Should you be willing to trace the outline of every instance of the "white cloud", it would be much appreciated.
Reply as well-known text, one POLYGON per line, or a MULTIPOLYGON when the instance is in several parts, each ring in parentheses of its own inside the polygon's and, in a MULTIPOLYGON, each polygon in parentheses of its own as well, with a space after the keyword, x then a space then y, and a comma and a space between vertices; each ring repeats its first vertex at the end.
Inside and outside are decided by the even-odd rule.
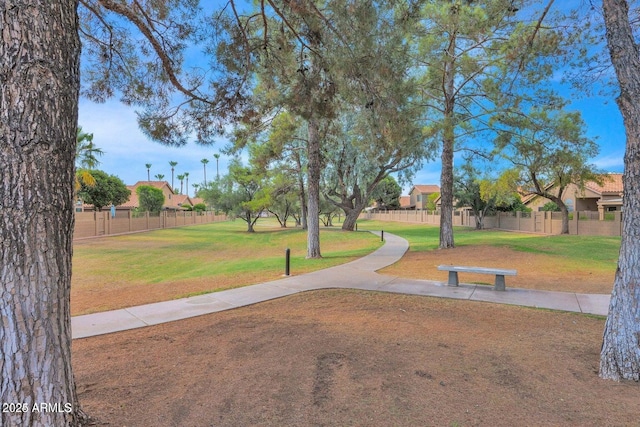
MULTIPOLYGON (((79 112, 79 124, 85 132, 93 133, 95 145, 106 153, 99 159, 101 163, 98 168, 119 177, 128 185, 147 178, 146 163, 151 163, 151 180, 157 174, 165 175, 164 179, 171 183, 171 168, 168 161, 178 161, 174 174, 189 173, 189 193, 193 193, 192 184, 204 182, 204 169, 200 159, 208 158, 207 171, 207 181, 216 175, 216 162, 213 156, 227 143, 223 140, 212 146, 201 146, 191 142, 183 147, 171 147, 152 141, 143 134, 138 127, 134 109, 113 100, 100 105, 86 100, 81 100, 79 112)), ((225 174, 228 160, 223 154, 219 159, 220 173, 225 174)), ((174 186, 179 187, 179 181, 174 179, 174 186)))
POLYGON ((595 158, 593 162, 597 168, 609 172, 622 172, 624 168, 624 153, 619 151, 615 152, 611 152, 599 157, 595 158))

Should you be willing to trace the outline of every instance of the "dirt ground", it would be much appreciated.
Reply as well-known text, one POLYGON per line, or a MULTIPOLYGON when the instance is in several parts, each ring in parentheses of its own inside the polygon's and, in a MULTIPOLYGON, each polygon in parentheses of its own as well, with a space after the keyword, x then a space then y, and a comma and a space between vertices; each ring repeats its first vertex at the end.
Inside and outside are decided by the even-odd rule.
POLYGON ((306 293, 248 307, 142 329, 73 341, 74 367, 82 406, 100 425, 119 426, 526 426, 637 426, 640 409, 640 386, 636 383, 617 383, 598 379, 597 368, 604 319, 591 316, 484 303, 376 293, 331 290, 306 293))
MULTIPOLYGON (((584 264, 572 265, 563 260, 553 256, 517 251, 508 248, 489 246, 478 246, 474 245, 425 252, 413 252, 409 250, 398 263, 379 271, 379 273, 410 278, 446 281, 448 272, 437 271, 437 266, 444 264, 473 265, 488 267, 517 269, 517 276, 506 276, 507 287, 586 293, 611 294, 615 272, 605 272, 584 268, 584 264)), ((493 276, 459 273, 460 282, 493 284, 493 276)), ((616 265, 617 260, 612 260, 612 265, 616 265)))
MULTIPOLYGON (((329 290, 310 292, 239 309, 132 331, 78 340, 73 343, 74 368, 81 404, 97 425, 124 426, 508 426, 639 426, 640 384, 599 380, 597 374, 604 319, 592 316, 485 303, 352 291, 329 290)), ((485 260, 508 259, 513 268, 520 268, 517 278, 507 277, 507 286, 609 293, 613 276, 583 273, 551 264, 551 260, 498 248, 471 249, 462 247, 445 253, 467 259, 475 254, 478 265, 490 266, 485 260)), ((418 254, 409 252, 401 262, 381 272, 445 281, 445 273, 434 270, 444 252, 418 254)), ((474 281, 470 274, 460 280, 474 281)), ((491 281, 481 275, 479 281, 491 281)))

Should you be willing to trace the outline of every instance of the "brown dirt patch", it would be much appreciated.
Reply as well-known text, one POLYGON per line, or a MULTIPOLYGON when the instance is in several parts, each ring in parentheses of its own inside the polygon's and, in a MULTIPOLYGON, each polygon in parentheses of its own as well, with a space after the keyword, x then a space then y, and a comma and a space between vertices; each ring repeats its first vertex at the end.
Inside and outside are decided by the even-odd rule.
POLYGON ((233 276, 218 277, 214 279, 207 277, 176 281, 150 284, 142 286, 138 283, 123 283, 115 278, 100 285, 79 289, 72 287, 71 292, 71 305, 72 315, 79 315, 130 307, 181 298, 194 295, 239 287, 279 279, 282 275, 266 275, 258 271, 253 272, 239 273, 233 276))
MULTIPOLYGON (((507 287, 586 293, 611 294, 614 280, 614 273, 586 270, 584 265, 569 265, 566 260, 547 255, 516 251, 508 248, 489 246, 458 246, 452 249, 417 252, 408 251, 398 263, 379 271, 379 273, 410 278, 446 281, 448 272, 437 271, 437 265, 448 264, 517 269, 517 276, 506 276, 507 287)), ((480 283, 493 284, 494 276, 459 273, 459 281, 467 283, 480 283)))
POLYGON ((560 426, 637 425, 640 408, 640 387, 635 383, 616 383, 599 379, 596 374, 604 320, 590 316, 494 304, 364 292, 331 290, 306 293, 235 310, 131 331, 73 341, 74 366, 81 404, 100 425, 129 426, 306 426, 389 425, 398 426, 551 425, 560 426))

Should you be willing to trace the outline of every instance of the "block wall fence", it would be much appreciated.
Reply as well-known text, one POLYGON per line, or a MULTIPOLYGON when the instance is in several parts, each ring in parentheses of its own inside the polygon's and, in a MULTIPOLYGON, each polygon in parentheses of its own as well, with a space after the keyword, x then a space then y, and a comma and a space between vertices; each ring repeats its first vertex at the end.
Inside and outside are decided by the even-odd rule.
MULTIPOLYGON (((552 235, 561 233, 561 214, 557 212, 499 212, 495 214, 484 218, 484 228, 535 233, 552 235)), ((601 218, 598 212, 585 211, 571 213, 569 223, 569 234, 579 235, 621 236, 621 212, 612 212, 607 214, 605 218, 601 218)), ((396 210, 392 211, 369 212, 361 214, 360 218, 384 221, 392 221, 412 223, 421 223, 439 226, 440 222, 440 214, 436 212, 423 210, 396 210)), ((475 227, 476 219, 470 211, 456 211, 453 216, 453 225, 475 227)))
POLYGON ((75 217, 74 240, 78 239, 136 232, 201 224, 227 220, 226 215, 217 215, 213 212, 173 211, 164 211, 154 215, 147 212, 141 215, 135 215, 130 211, 119 211, 112 217, 110 210, 95 212, 78 212, 75 217))

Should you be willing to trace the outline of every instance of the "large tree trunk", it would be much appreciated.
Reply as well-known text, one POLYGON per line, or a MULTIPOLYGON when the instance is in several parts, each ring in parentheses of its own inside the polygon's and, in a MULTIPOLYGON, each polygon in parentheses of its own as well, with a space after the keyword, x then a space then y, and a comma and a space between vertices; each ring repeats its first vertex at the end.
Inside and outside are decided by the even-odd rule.
POLYGON ((0 52, 2 83, 0 87, 0 202, 0 291, 2 295, 0 341, 2 351, 0 401, 3 405, 0 426, 55 426, 80 425, 83 420, 76 393, 71 363, 70 289, 73 227, 74 163, 79 85, 79 41, 77 31, 77 0, 13 0, 0 3, 0 52))
POLYGON ((600 363, 600 374, 602 378, 618 380, 624 379, 640 381, 640 297, 640 128, 640 58, 629 21, 627 2, 622 0, 603 0, 609 50, 620 86, 621 92, 617 102, 624 119, 627 140, 626 144, 624 182, 622 236, 621 246, 609 311, 604 332, 600 363))
POLYGON ((358 184, 354 184, 352 191, 348 192, 347 187, 342 179, 340 179, 339 191, 336 190, 331 192, 331 196, 339 197, 340 201, 336 201, 329 196, 325 194, 325 200, 326 200, 333 205, 343 210, 345 214, 345 218, 341 228, 344 231, 354 231, 355 225, 360 214, 364 209, 366 204, 366 200, 358 184))
POLYGON ((308 122, 308 204, 308 217, 307 224, 308 228, 307 235, 307 258, 321 258, 320 245, 320 220, 319 216, 320 208, 319 204, 320 200, 320 182, 321 162, 320 143, 318 129, 318 124, 316 118, 310 118, 308 122))
POLYGON ((342 225, 341 229, 345 231, 354 231, 357 220, 360 214, 361 210, 352 209, 354 210, 345 211, 345 218, 342 225))
POLYGON ((337 205, 345 211, 345 218, 342 226, 342 230, 347 231, 354 231, 357 220, 359 216, 364 209, 366 204, 363 196, 361 192, 357 186, 354 190, 354 196, 353 200, 345 199, 343 197, 342 203, 337 205))
POLYGON ((629 12, 627 2, 622 0, 603 0, 607 32, 607 40, 611 57, 620 85, 620 95, 617 100, 624 122, 627 139, 627 147, 624 160, 625 164, 622 229, 622 240, 609 311, 605 327, 600 358, 600 377, 617 380, 625 379, 639 381, 640 377, 640 201, 640 60, 629 22, 629 12))

